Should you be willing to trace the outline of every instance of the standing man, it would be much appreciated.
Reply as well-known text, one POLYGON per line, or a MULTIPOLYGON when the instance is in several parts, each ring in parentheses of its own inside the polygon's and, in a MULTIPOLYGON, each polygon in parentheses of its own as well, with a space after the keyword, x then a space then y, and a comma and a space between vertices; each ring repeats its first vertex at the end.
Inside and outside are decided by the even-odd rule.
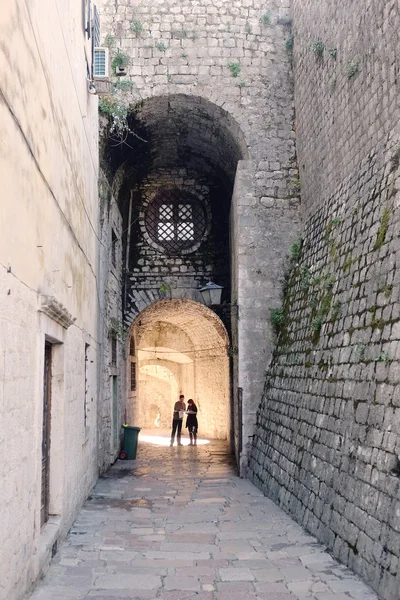
POLYGON ((178 401, 174 405, 173 419, 171 437, 170 446, 173 446, 174 443, 175 433, 177 430, 177 445, 182 447, 181 438, 181 433, 184 413, 186 409, 186 406, 184 400, 184 396, 185 395, 181 394, 178 401))

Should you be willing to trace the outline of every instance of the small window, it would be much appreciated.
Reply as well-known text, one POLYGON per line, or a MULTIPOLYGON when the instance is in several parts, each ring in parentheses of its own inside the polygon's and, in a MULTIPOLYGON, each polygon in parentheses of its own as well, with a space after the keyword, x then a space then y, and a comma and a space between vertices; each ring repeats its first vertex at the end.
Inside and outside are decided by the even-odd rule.
POLYGON ((133 334, 130 338, 130 356, 133 357, 135 356, 135 344, 134 337, 133 334))
POLYGON ((102 47, 95 47, 93 57, 93 78, 102 80, 103 79, 107 79, 109 76, 109 49, 102 47))
POLYGON ((166 250, 172 252, 179 252, 179 250, 188 250, 196 244, 200 243, 205 232, 206 228, 206 216, 204 208, 201 202, 191 197, 186 198, 184 193, 179 190, 168 190, 150 203, 146 211, 145 218, 145 224, 147 232, 154 242, 161 246, 166 250))
POLYGON ((117 244, 118 240, 117 235, 116 235, 114 230, 112 230, 112 234, 111 251, 111 257, 113 266, 116 267, 117 265, 117 244))
POLYGON ((112 366, 117 366, 117 339, 113 337, 112 339, 111 337, 111 362, 112 366))

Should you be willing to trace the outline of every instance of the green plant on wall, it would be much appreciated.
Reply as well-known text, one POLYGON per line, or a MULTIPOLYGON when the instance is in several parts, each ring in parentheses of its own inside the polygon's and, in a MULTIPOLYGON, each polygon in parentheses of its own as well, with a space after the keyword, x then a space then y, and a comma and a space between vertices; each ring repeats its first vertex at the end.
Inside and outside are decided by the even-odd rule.
POLYGON ((300 268, 300 286, 303 291, 308 291, 308 290, 310 283, 310 273, 309 269, 306 265, 302 265, 300 268))
POLYGON ((130 66, 131 62, 131 59, 129 55, 124 52, 120 50, 116 50, 118 51, 114 53, 112 60, 111 65, 113 71, 116 72, 117 68, 121 69, 125 69, 130 66))
POLYGON ((264 14, 262 18, 262 21, 264 25, 270 25, 271 23, 271 11, 269 10, 267 10, 264 14))
POLYGON ((296 263, 299 262, 302 253, 303 239, 302 237, 299 237, 292 245, 290 249, 290 257, 291 261, 296 263))
POLYGON ((318 58, 320 58, 322 57, 324 52, 325 46, 324 42, 320 39, 319 39, 313 43, 312 48, 313 51, 318 58))
POLYGON ((281 305, 281 307, 269 309, 270 315, 270 323, 275 334, 278 338, 284 323, 285 316, 284 309, 281 305))
POLYGON ((108 47, 110 49, 114 48, 114 47, 116 44, 116 40, 114 36, 112 34, 108 33, 105 38, 104 42, 104 46, 108 47))
POLYGON ((375 358, 375 362, 388 362, 388 352, 383 350, 381 350, 381 351, 377 357, 375 358))
POLYGON ((106 128, 103 123, 103 128, 101 135, 109 137, 116 145, 125 143, 127 138, 130 134, 146 143, 147 141, 138 135, 130 128, 128 119, 129 113, 135 110, 133 106, 138 102, 132 93, 135 87, 132 81, 124 80, 118 80, 113 83, 111 94, 100 98, 98 107, 99 115, 106 118, 106 128))
POLYGON ((359 344, 357 344, 355 348, 355 353, 357 357, 361 360, 363 360, 365 355, 366 347, 366 345, 361 343, 359 344))
POLYGON ((289 55, 292 55, 294 46, 294 37, 295 36, 291 35, 285 40, 285 48, 289 55))
POLYGON ((297 177, 296 177, 289 182, 288 186, 291 194, 292 194, 296 197, 299 196, 301 189, 300 179, 297 177))
POLYGON ((167 50, 167 46, 163 43, 165 42, 160 41, 158 42, 156 42, 155 47, 156 47, 158 51, 165 53, 167 50))
POLYGON ((339 318, 341 313, 342 307, 342 302, 338 300, 333 304, 331 313, 330 322, 333 323, 339 318))
POLYGON ((161 284, 159 288, 160 295, 164 296, 168 296, 167 295, 171 296, 172 287, 168 284, 161 284))
POLYGON ((312 319, 311 323, 312 335, 312 340, 315 344, 318 341, 324 321, 322 314, 318 314, 312 319))
POLYGON ((119 97, 112 96, 108 97, 107 96, 99 99, 99 106, 98 104, 99 113, 109 119, 110 127, 110 133, 123 136, 129 128, 127 120, 128 116, 128 108, 119 97))
POLYGON ((389 208, 386 206, 382 215, 379 229, 377 235, 376 241, 374 246, 374 250, 381 248, 385 241, 389 223, 391 213, 389 208))
POLYGON ((346 71, 347 77, 350 79, 354 77, 358 74, 359 70, 359 66, 357 62, 352 62, 352 61, 348 63, 346 71))
POLYGON ((334 229, 335 229, 339 226, 342 221, 343 220, 339 217, 335 217, 335 218, 329 220, 326 226, 325 227, 325 232, 324 236, 326 241, 328 241, 330 236, 334 229))
POLYGON ((337 55, 337 49, 335 48, 329 48, 328 51, 329 56, 334 60, 336 61, 337 55))
POLYGON ((137 36, 135 37, 140 37, 144 29, 143 25, 139 19, 132 19, 130 27, 131 27, 131 31, 137 36))
POLYGON ((228 68, 229 68, 233 77, 238 77, 241 71, 241 66, 239 62, 229 62, 228 64, 228 68))
POLYGON ((126 333, 126 328, 123 323, 114 318, 110 319, 110 324, 108 328, 108 334, 109 338, 118 339, 122 340, 125 339, 126 333))

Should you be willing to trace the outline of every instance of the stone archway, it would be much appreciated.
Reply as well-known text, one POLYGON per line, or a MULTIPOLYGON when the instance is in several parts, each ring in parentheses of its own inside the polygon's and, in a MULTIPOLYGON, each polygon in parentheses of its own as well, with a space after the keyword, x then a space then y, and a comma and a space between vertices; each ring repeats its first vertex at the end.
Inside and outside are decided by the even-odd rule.
MULTIPOLYGON (((121 259, 121 312, 124 324, 129 326, 146 307, 163 298, 200 300, 199 290, 209 279, 223 287, 221 307, 214 307, 230 334, 232 359, 232 444, 241 474, 245 474, 257 407, 263 392, 265 372, 272 346, 269 330, 269 309, 279 304, 279 280, 285 252, 297 228, 297 199, 292 206, 292 193, 286 187, 286 179, 293 176, 291 131, 283 132, 280 143, 265 143, 274 127, 264 136, 250 135, 240 110, 196 88, 196 93, 166 93, 165 89, 143 99, 132 107, 129 117, 130 135, 124 144, 106 143, 103 147, 102 162, 116 202, 121 259)), ((282 128, 279 117, 276 127, 282 128)))
POLYGON ((137 369, 137 388, 131 392, 128 402, 132 422, 143 428, 153 428, 157 419, 161 428, 170 428, 173 406, 179 393, 183 393, 187 399, 191 397, 195 400, 199 410, 198 416, 201 435, 214 439, 231 439, 231 417, 228 349, 229 341, 226 329, 217 315, 202 304, 186 299, 170 299, 157 302, 142 311, 131 325, 130 335, 134 337, 137 369))

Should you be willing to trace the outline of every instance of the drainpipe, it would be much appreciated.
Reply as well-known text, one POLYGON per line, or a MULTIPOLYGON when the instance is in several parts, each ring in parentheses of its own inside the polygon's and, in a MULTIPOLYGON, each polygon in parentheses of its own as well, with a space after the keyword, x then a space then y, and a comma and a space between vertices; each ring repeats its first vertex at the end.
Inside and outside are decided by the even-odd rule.
POLYGON ((241 475, 240 470, 241 472, 241 456, 243 445, 243 389, 240 387, 238 387, 238 463, 237 467, 239 476, 241 475))

